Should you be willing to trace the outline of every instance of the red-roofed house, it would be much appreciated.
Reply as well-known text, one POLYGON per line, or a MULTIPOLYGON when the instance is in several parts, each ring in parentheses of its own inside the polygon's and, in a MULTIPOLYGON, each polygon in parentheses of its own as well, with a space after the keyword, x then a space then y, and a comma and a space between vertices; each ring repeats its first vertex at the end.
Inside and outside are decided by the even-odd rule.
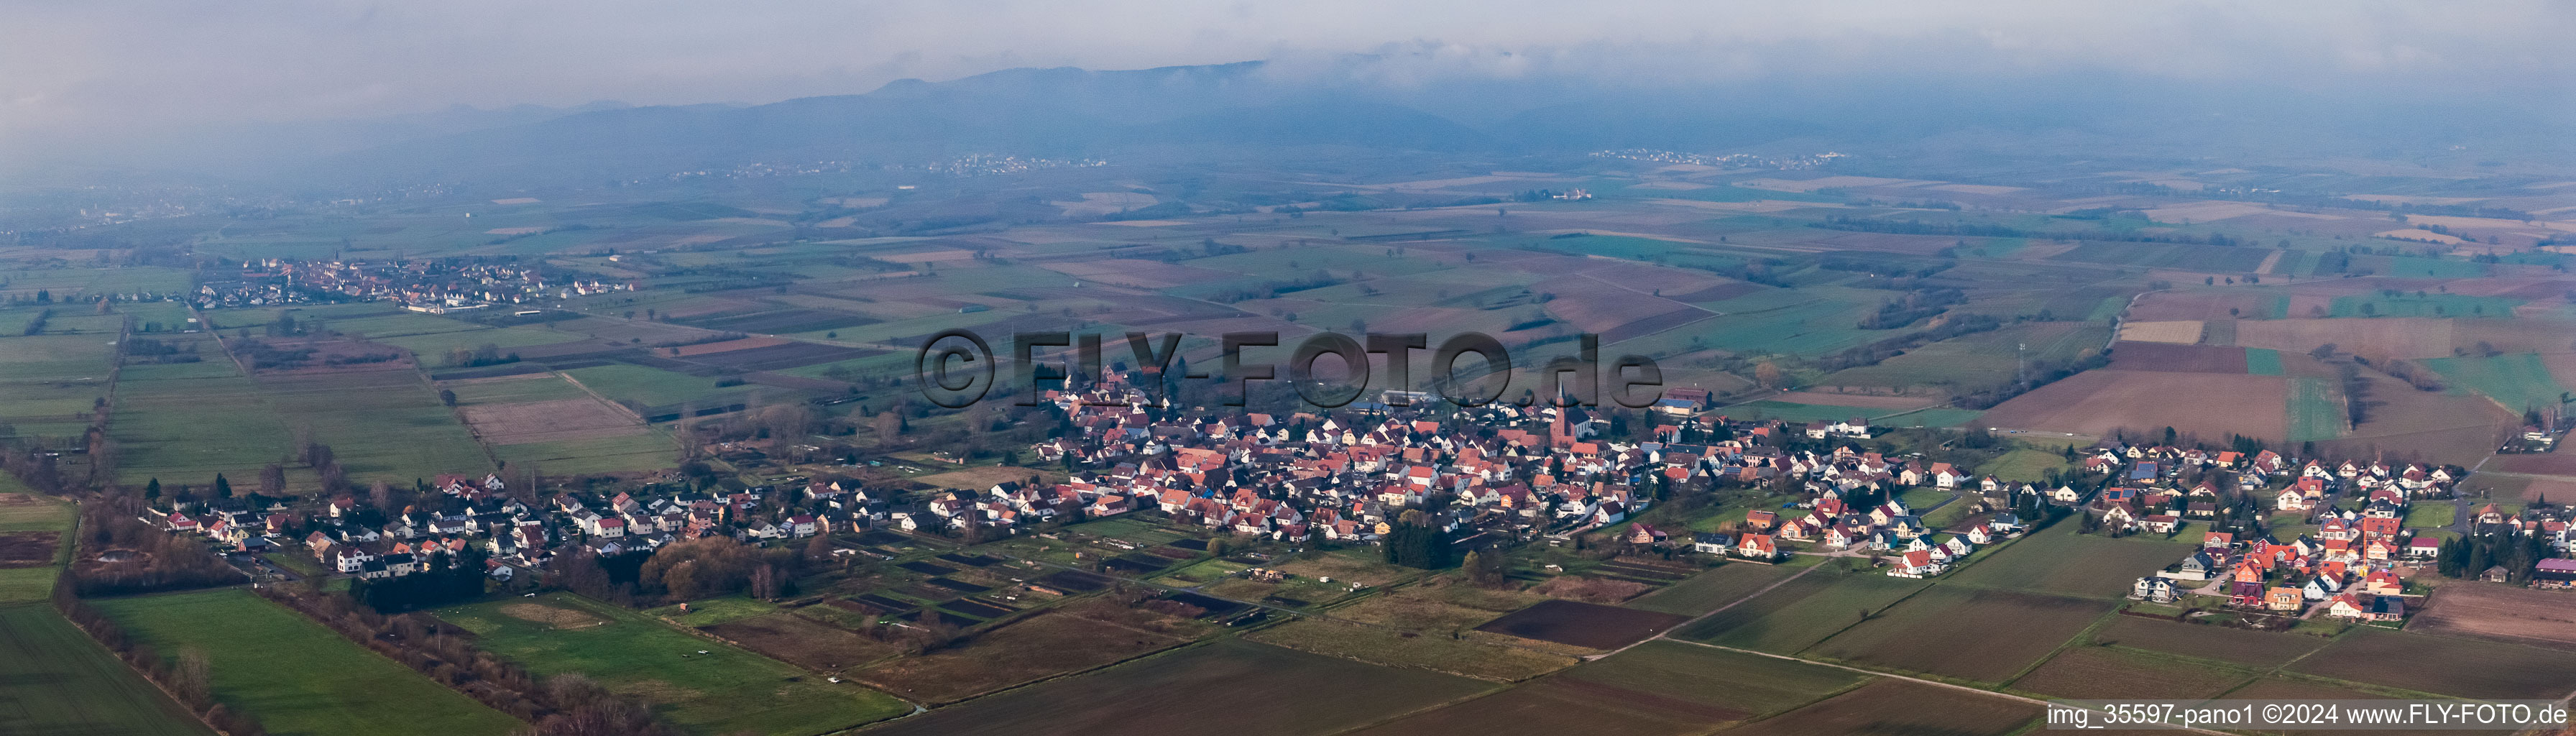
POLYGON ((1896 577, 1920 578, 1938 574, 1946 567, 1942 563, 1935 561, 1928 550, 1907 552, 1896 561, 1887 574, 1896 577))
POLYGON ((1737 555, 1745 558, 1767 560, 1776 559, 1780 554, 1772 535, 1764 534, 1745 534, 1737 546, 1737 555))

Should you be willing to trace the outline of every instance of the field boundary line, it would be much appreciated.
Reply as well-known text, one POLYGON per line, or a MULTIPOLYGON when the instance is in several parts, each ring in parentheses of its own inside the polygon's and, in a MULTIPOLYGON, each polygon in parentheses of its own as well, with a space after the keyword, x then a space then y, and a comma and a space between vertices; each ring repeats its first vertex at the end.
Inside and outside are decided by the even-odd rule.
MULTIPOLYGON (((1811 660, 1788 655, 1782 655, 1693 641, 1677 639, 1673 641, 1691 645, 1834 668, 1872 676, 1891 678, 2014 700, 2046 707, 2049 701, 1940 681, 1872 670, 1829 662, 1811 660)), ((2165 726, 2166 729, 2221 736, 2235 736, 2225 732, 2179 726, 2165 726)))
MULTIPOLYGON (((1405 632, 1401 628, 1329 615, 1320 610, 1297 609, 1274 605, 1261 601, 1247 601, 1218 596, 1196 588, 1186 588, 1156 583, 1149 580, 1102 572, 1096 572, 1073 566, 1004 554, 1003 557, 1046 567, 1102 576, 1140 586, 1166 591, 1181 591, 1287 614, 1297 617, 1322 619, 1396 632, 1405 632)), ((1374 595, 1387 589, 1420 579, 1427 573, 1392 581, 1383 586, 1375 586, 1368 596, 1355 597, 1351 602, 1374 595)), ((1537 652, 1551 656, 1566 657, 1563 653, 1532 646, 1503 642, 1492 642, 1497 645, 1537 652)), ((1583 657, 1569 657, 1579 662, 1584 661, 1583 657)), ((1254 642, 1272 646, 1282 646, 1265 642, 1254 642)), ((1349 605, 1346 601, 1332 606, 1349 605)))
MULTIPOLYGON (((480 428, 466 418, 464 411, 465 407, 461 403, 442 401, 452 417, 460 427, 464 428, 482 451, 496 472, 502 467, 496 444, 484 436, 480 428)), ((434 395, 447 390, 440 387, 435 379, 430 378, 426 370, 421 367, 415 354, 412 372, 434 395)))
POLYGON ((1998 690, 2008 688, 2076 646, 2109 623, 2117 619, 2122 613, 2123 605, 2115 603, 2111 608, 2087 626, 2059 645, 2044 656, 2035 660, 2031 664, 1996 684, 1998 690))
POLYGON ((2268 670, 2259 670, 2254 677, 2219 694, 2220 697, 2236 692, 2268 678, 2285 677, 2339 685, 2367 692, 2375 689, 2404 692, 2431 699, 2444 699, 2450 697, 2437 694, 2325 677, 2304 673, 2287 671, 2289 667, 2332 646, 2361 628, 2357 625, 2327 639, 2327 644, 2292 658, 2268 670))
POLYGON ((1593 661, 1615 655, 1650 641, 1668 638, 1671 632, 1687 627, 1749 601, 1810 573, 1830 563, 1820 563, 1805 568, 1797 573, 1772 583, 1757 591, 1705 613, 1669 627, 1655 635, 1608 652, 1579 658, 1583 661, 1593 661))
MULTIPOLYGON (((903 699, 914 706, 915 710, 904 715, 854 726, 838 731, 827 732, 819 736, 841 736, 862 732, 940 709, 949 708, 1058 680, 1093 673, 1104 669, 1210 644, 1215 641, 1215 637, 1187 640, 1175 645, 1161 648, 1097 666, 1009 685, 934 706, 903 699)), ((854 676, 847 679, 884 692, 885 687, 854 676)), ((1251 642, 1268 646, 1278 646, 1257 642, 1251 642)))
POLYGON ((649 422, 645 421, 639 413, 602 395, 563 371, 550 371, 555 375, 579 389, 596 400, 613 408, 620 413, 635 421, 640 425, 650 427, 649 422))
MULTIPOLYGON (((175 712, 183 714, 191 721, 203 727, 207 733, 222 734, 227 733, 217 728, 202 714, 191 712, 187 706, 181 704, 175 693, 140 670, 118 653, 99 640, 87 630, 71 620, 61 609, 50 603, 28 602, 11 606, 41 607, 49 614, 62 619, 65 624, 80 634, 79 639, 96 648, 118 667, 126 671, 152 689, 158 696, 159 704, 175 712)), ((12 640, 25 640, 13 633, 12 640)))

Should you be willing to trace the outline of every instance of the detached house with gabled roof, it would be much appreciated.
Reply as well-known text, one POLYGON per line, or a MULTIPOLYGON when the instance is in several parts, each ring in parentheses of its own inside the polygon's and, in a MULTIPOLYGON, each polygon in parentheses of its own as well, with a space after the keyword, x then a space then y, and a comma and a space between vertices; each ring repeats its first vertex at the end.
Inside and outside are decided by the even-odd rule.
POLYGON ((1947 566, 1935 560, 1930 551, 1910 551, 1898 558, 1886 575, 1896 577, 1921 578, 1940 574, 1947 566))
POLYGON ((1771 560, 1781 557, 1772 535, 1764 534, 1745 534, 1741 539, 1736 548, 1737 555, 1746 559, 1771 560))

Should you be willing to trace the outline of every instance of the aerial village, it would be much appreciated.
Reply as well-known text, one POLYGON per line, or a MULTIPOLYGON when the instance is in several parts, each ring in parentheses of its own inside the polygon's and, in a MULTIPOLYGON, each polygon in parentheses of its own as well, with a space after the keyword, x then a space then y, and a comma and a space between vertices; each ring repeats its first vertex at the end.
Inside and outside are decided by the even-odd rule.
MULTIPOLYGON (((1800 423, 1732 418, 1704 407, 1705 393, 1678 388, 1652 410, 1661 420, 1633 442, 1604 439, 1604 423, 1580 407, 1489 405, 1440 413, 1368 401, 1352 411, 1282 415, 1159 412, 1137 391, 1114 381, 1082 392, 1047 391, 1069 429, 1031 448, 1038 462, 1074 469, 1063 482, 1007 481, 976 491, 907 491, 816 472, 791 484, 749 485, 666 477, 625 489, 532 492, 494 476, 445 475, 423 484, 397 509, 342 495, 314 509, 258 508, 233 497, 156 511, 155 523, 251 552, 298 546, 331 572, 357 578, 393 578, 472 560, 501 582, 524 578, 575 547, 604 557, 652 551, 672 542, 719 535, 758 546, 881 529, 990 542, 1076 521, 1132 514, 1244 544, 1383 545, 1401 522, 1434 528, 1455 551, 1579 545, 1610 528, 1627 553, 1773 564, 1796 554, 1863 558, 1893 577, 1940 577, 1981 550, 2068 516, 2087 534, 2197 536, 2201 544, 2159 573, 2133 581, 2131 599, 2162 604, 2192 598, 2266 616, 2399 621, 2421 588, 2406 579, 2452 551, 2441 531, 2500 534, 2545 544, 2549 558, 2516 572, 2498 557, 2468 574, 2553 588, 2576 584, 2564 510, 2539 504, 2512 512, 2455 498, 2461 468, 2106 442, 2067 448, 2073 470, 2053 485, 1978 477, 1946 464, 1858 449, 1877 431, 1860 420, 1800 423), (1661 528, 1634 518, 1677 497, 1722 489, 1750 490, 1763 501, 1714 531, 1661 528), (2463 509, 2444 530, 2408 528, 2402 521, 2418 505, 2457 505, 2463 509), (1900 497, 1927 489, 1947 514, 1909 507, 1900 497)), ((864 545, 844 545, 830 554, 888 556, 864 545)), ((1428 397, 1388 394, 1388 403, 1428 397)))
POLYGON ((384 261, 306 260, 271 258, 242 262, 236 278, 206 280, 185 300, 198 309, 211 309, 366 301, 395 302, 412 311, 436 314, 484 309, 634 289, 631 283, 550 275, 536 266, 508 260, 462 259, 417 259, 384 261))

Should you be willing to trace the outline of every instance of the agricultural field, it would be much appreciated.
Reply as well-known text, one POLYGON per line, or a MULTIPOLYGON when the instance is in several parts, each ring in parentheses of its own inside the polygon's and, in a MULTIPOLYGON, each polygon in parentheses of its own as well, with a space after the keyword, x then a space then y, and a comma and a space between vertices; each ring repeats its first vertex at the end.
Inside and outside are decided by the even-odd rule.
POLYGON ((287 376, 263 375, 256 379, 267 404, 287 426, 308 428, 316 441, 330 446, 355 483, 377 480, 403 482, 444 473, 480 474, 493 468, 490 458, 421 377, 411 370, 357 370, 287 376))
POLYGON ((1861 685, 1869 676, 1832 668, 1673 642, 1650 642, 1625 652, 1480 698, 1400 719, 1358 733, 1369 734, 1455 734, 1459 736, 1540 731, 1673 736, 1705 732, 1711 726, 1753 719, 1792 709, 1861 685))
POLYGON ((1880 680, 1813 705, 1727 731, 1731 734, 1761 736, 1807 736, 1813 734, 2011 734, 2042 715, 2039 705, 1931 685, 1894 680, 1880 680))
POLYGON ((104 379, 111 365, 116 334, 102 334, 10 336, 0 338, 0 381, 13 382, 76 381, 104 379))
POLYGON ((2522 301, 2516 299, 2448 294, 2430 294, 2422 296, 2407 294, 2388 296, 2375 292, 2370 294, 2335 297, 2327 309, 2328 317, 2499 317, 2511 315, 2522 301))
POLYGON ((538 466, 548 475, 598 474, 651 471, 674 467, 678 464, 673 441, 658 431, 584 439, 495 446, 492 451, 501 460, 515 467, 538 466))
POLYGON ((2517 414, 2532 408, 2548 408, 2558 406, 2568 389, 2558 383, 2537 354, 2521 353, 2486 357, 2430 358, 2422 362, 2441 375, 2443 380, 2453 392, 2472 392, 2486 397, 2517 414))
POLYGON ((1354 733, 1366 736, 1478 736, 1487 734, 1545 732, 1611 734, 1626 736, 1679 736, 1704 732, 1710 727, 1744 721, 1752 715, 1742 710, 1700 705, 1561 676, 1539 679, 1493 694, 1404 717, 1354 733))
POLYGON ((38 290, 49 291, 56 304, 85 302, 100 294, 141 292, 164 293, 186 291, 192 282, 191 273, 184 269, 159 266, 130 266, 111 268, 62 266, 59 262, 32 268, 0 268, 0 296, 31 299, 38 290))
POLYGON ((2279 350, 2264 348, 2250 348, 2245 350, 2246 372, 2251 375, 2275 376, 2286 375, 2279 350))
POLYGON ((440 736, 500 736, 522 726, 517 720, 486 707, 407 668, 361 648, 298 614, 238 588, 96 601, 92 604, 130 634, 168 656, 193 649, 206 654, 216 700, 259 719, 270 733, 299 736, 337 736, 356 734, 440 736))
POLYGON ((2442 585, 2407 623, 2408 631, 2494 638, 2511 643, 2533 642, 2562 647, 2576 646, 2576 616, 2570 616, 2570 603, 2576 603, 2576 593, 2475 584, 2442 585))
POLYGON ((2242 347, 2275 349, 2283 353, 2306 353, 2326 344, 2334 344, 2341 352, 2406 359, 2448 357, 2453 354, 2456 321, 2423 318, 2337 319, 2315 319, 2250 320, 2237 322, 2234 343, 2242 347))
POLYGON ((120 444, 120 479, 131 486, 156 477, 166 483, 210 484, 219 472, 231 478, 254 479, 262 466, 293 454, 288 446, 291 432, 253 381, 219 359, 191 365, 222 368, 221 375, 163 378, 133 367, 118 381, 116 411, 111 419, 110 436, 120 444))
POLYGON ((2051 653, 2113 608, 2107 602, 1938 584, 1807 650, 1811 655, 1988 684, 2004 683, 2051 653), (1962 621, 1985 622, 1980 626, 1959 626, 1962 621))
POLYGON ((1839 421, 1855 417, 1864 417, 1874 426, 1915 427, 1938 427, 1955 426, 1977 419, 1981 412, 1951 408, 1892 410, 1883 408, 1806 404, 1765 400, 1727 407, 1728 416, 1752 419, 1774 419, 1793 422, 1839 421))
POLYGON ((541 373, 532 375, 441 382, 438 388, 456 393, 458 400, 457 414, 501 461, 517 466, 533 464, 552 474, 580 474, 655 470, 676 465, 675 444, 664 433, 642 423, 629 409, 600 401, 556 373, 541 373))
POLYGON ((0 730, 12 734, 117 734, 135 736, 212 736, 212 731, 47 605, 10 605, 0 607, 0 684, 0 730))
POLYGON ((71 505, 52 498, 25 492, 13 477, 0 476, 0 605, 46 600, 71 551, 75 512, 71 505))
MULTIPOLYGON (((1609 151, 1531 173, 1426 153, 1283 170, 1256 159, 1210 168, 1155 161, 954 176, 910 165, 760 175, 650 176, 609 187, 500 186, 406 193, 404 203, 155 217, 20 234, 0 255, 0 434, 54 444, 66 469, 111 468, 122 485, 251 487, 276 462, 291 493, 315 494, 323 475, 288 445, 309 435, 363 484, 496 469, 543 494, 664 496, 673 482, 726 490, 850 478, 899 509, 1006 481, 1135 467, 1159 474, 1168 455, 1025 464, 1036 439, 1092 436, 1048 411, 921 412, 906 360, 929 334, 972 327, 1004 349, 1013 331, 1102 332, 1118 362, 1120 331, 1179 332, 1190 364, 1212 367, 1223 331, 1487 333, 1511 346, 1525 379, 1596 332, 1606 353, 1651 355, 1671 385, 1709 389, 1718 415, 1798 423, 1862 417, 1893 432, 1849 444, 2026 483, 2065 473, 2074 446, 2175 433, 2180 444, 2226 445, 2238 434, 2299 455, 2475 464, 2499 498, 2575 497, 2576 455, 2491 455, 2525 408, 2555 408, 2576 377, 2576 305, 2560 247, 2576 192, 2520 162, 2462 150, 2373 172, 2175 159, 2169 170, 2125 171, 2136 151, 2053 165, 1977 165, 1943 182, 1917 162, 1811 160, 1700 165, 1609 151), (268 291, 288 271, 258 258, 328 258, 536 266, 545 286, 435 316, 385 302, 281 305, 331 295, 268 291), (214 295, 226 310, 83 298, 127 293, 214 295), (114 399, 97 454, 69 452, 104 397, 114 399), (2406 386, 2409 367, 2439 376, 2446 392, 2406 386), (567 278, 634 289, 571 296, 567 278), (1991 428, 2004 445, 1949 440, 1991 428), (914 430, 878 430, 891 408, 914 430)), ((2032 696, 2207 696, 2229 691, 2552 696, 2576 685, 2576 641, 2559 595, 2455 585, 2438 593, 2402 633, 2320 619, 2281 634, 2115 614, 2131 582, 2190 553, 2203 525, 2175 539, 2074 534, 2069 522, 1996 546, 1931 581, 1889 577, 1869 559, 1805 555, 1770 566, 1591 546, 1620 531, 1738 532, 1747 513, 1806 500, 1789 478, 1772 495, 1726 488, 1706 507, 1689 481, 1669 506, 1568 548, 1503 541, 1507 586, 1388 564, 1369 546, 1229 535, 1147 512, 1070 525, 1024 508, 1019 533, 962 542, 831 523, 832 561, 780 604, 730 594, 640 613, 569 595, 479 602, 436 612, 536 674, 585 673, 703 735, 868 733, 1629 734, 2033 733, 2030 703, 1853 670, 1886 670, 2032 696), (943 641, 912 655, 914 625, 943 641)), ((498 734, 522 727, 241 594, 226 592, 106 600, 147 635, 218 650, 222 696, 286 733, 498 734)), ((19 502, 0 478, 0 603, 41 599, 58 566, 62 508, 19 502)), ((1930 526, 1956 529, 1978 520, 1972 495, 1899 488, 1930 526)), ((1606 442, 1636 443, 1663 418, 1604 410, 1606 442)), ((2451 508, 2425 505, 2408 526, 2446 527, 2451 508)), ((85 714, 23 708, 29 724, 85 714)), ((316 563, 289 550, 269 557, 308 572, 316 563)))
POLYGON ((1981 475, 1990 475, 2004 481, 2038 483, 2044 481, 2049 472, 2065 470, 2070 464, 2061 453, 2024 447, 2009 451, 1978 468, 1977 473, 1981 475))
POLYGON ((1865 684, 1872 677, 1842 669, 1665 640, 1648 642, 1611 656, 1590 662, 1550 678, 1580 681, 1625 689, 1651 697, 1670 698, 1708 707, 1721 707, 1767 717, 1865 684))
POLYGON ((2576 652, 2546 648, 2383 630, 2363 627, 2290 667, 2290 671, 2394 688, 2477 699, 2549 699, 2563 697, 2576 690, 2576 652), (2389 667, 2388 662, 2408 662, 2410 667, 2389 667))
POLYGON ((1814 382, 1820 386, 1864 386, 1929 395, 1936 392, 1958 393, 1999 387, 2012 381, 2017 368, 2016 353, 2031 360, 2072 360, 2100 350, 2110 335, 2107 325, 2089 322, 2031 322, 1928 344, 1891 357, 1875 365, 1851 368, 1826 375, 1814 382))
POLYGON ((2214 697, 2255 677, 2255 670, 2228 668, 2101 646, 2070 646, 2027 674, 2013 681, 2009 689, 2046 697, 2072 699, 2193 699, 2214 697))
POLYGON ((1029 681, 1094 668, 1181 644, 1201 634, 1207 626, 1146 614, 1139 616, 1167 631, 1148 630, 1059 611, 1050 611, 976 634, 966 645, 924 655, 885 662, 854 673, 856 679, 919 702, 935 704, 947 703, 1029 681))
POLYGON ((560 592, 534 600, 516 598, 439 610, 438 617, 476 634, 479 647, 523 665, 540 678, 570 671, 585 674, 612 690, 667 706, 670 719, 701 734, 725 734, 743 730, 792 736, 828 733, 900 715, 909 708, 897 698, 851 684, 832 684, 790 665, 690 635, 635 613, 560 592))
POLYGON ((2081 597, 2107 599, 2127 594, 2134 579, 2171 565, 2195 549, 2198 543, 2187 539, 2168 540, 2146 535, 2119 538, 2075 533, 2073 522, 2063 522, 2031 532, 2001 549, 1944 577, 1945 583, 2081 597))
POLYGON ((1730 563, 1653 591, 1624 603, 1628 607, 1688 616, 1697 616, 1743 599, 1805 568, 1744 563, 1730 563))
MULTIPOLYGON (((115 332, 96 335, 20 335, 27 326, 7 327, 12 315, 33 320, 27 309, 0 311, 0 424, 7 424, 22 436, 78 437, 86 432, 98 403, 108 395, 115 332)), ((62 321, 58 318, 48 321, 48 325, 62 321)))
POLYGON ((753 392, 748 386, 718 387, 718 378, 696 376, 637 365, 611 364, 562 371, 563 375, 594 392, 632 408, 655 407, 676 407, 682 404, 693 403, 702 407, 714 407, 741 401, 753 392))
POLYGON ((1416 669, 1501 682, 1515 682, 1576 664, 1575 658, 1549 650, 1506 644, 1501 636, 1491 640, 1471 634, 1457 638, 1418 635, 1392 629, 1325 618, 1305 618, 1247 634, 1246 640, 1399 668, 1416 669))
POLYGON ((1137 733, 1226 733, 1238 736, 1300 736, 1344 730, 1439 705, 1495 688, 1491 683, 1423 671, 1381 667, 1234 639, 1219 640, 1150 657, 1081 676, 1054 680, 902 719, 868 732, 893 736, 971 733, 1047 733, 1071 736, 1120 736, 1137 733))
POLYGON ((2286 430, 2282 413, 2241 411, 2242 406, 2284 407, 2288 399, 2286 381, 2278 377, 2243 375, 2240 365, 2237 375, 2106 369, 2088 371, 2035 389, 1988 410, 1978 423, 1997 427, 2063 432, 2087 436, 2107 436, 2122 429, 2144 433, 2169 426, 2204 437, 2223 438, 2230 434, 2269 438, 2282 437, 2286 430))
POLYGON ((764 655, 816 671, 838 671, 899 653, 897 647, 789 611, 726 620, 696 628, 764 655))
MULTIPOLYGON (((2251 371, 2248 362, 2252 349, 2225 346, 2176 343, 2124 341, 2113 346, 2111 369, 2119 370, 2262 375, 2251 371)), ((2271 356, 2278 358, 2277 350, 2271 356)))
POLYGON ((1873 570, 1849 571, 1837 564, 1830 564, 1718 613, 1670 633, 1673 637, 1738 648, 1785 654, 1800 651, 1862 621, 1860 611, 1875 613, 1923 589, 1928 583, 1922 580, 1890 577, 1873 570))
POLYGON ((2330 642, 2324 638, 2288 633, 2255 631, 2212 625, 2191 624, 2117 615, 2091 634, 2089 643, 2200 659, 2262 669, 2278 667, 2325 646, 2330 642))
POLYGON ((1547 600, 1480 625, 1478 630, 1595 649, 1615 649, 1653 636, 1688 619, 1683 616, 1563 600, 1547 600))

